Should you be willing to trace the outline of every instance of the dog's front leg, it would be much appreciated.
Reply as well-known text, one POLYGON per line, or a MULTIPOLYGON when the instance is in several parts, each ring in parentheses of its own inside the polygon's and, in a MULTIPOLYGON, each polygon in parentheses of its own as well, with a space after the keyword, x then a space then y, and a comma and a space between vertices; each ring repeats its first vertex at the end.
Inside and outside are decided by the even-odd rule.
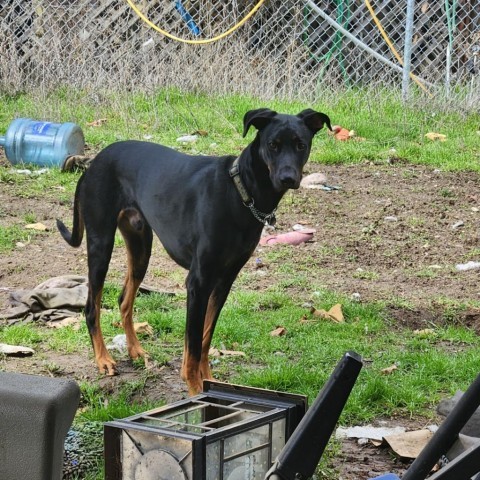
POLYGON ((203 383, 201 368, 202 344, 203 333, 208 302, 212 289, 202 284, 191 270, 187 278, 187 317, 181 377, 187 383, 189 394, 194 395, 202 391, 203 383))
POLYGON ((240 269, 244 262, 242 261, 240 266, 218 280, 213 291, 210 296, 205 318, 202 343, 202 351, 200 365, 200 371, 202 379, 209 379, 213 378, 211 372, 209 361, 209 352, 215 328, 218 318, 227 298, 233 283, 240 269))

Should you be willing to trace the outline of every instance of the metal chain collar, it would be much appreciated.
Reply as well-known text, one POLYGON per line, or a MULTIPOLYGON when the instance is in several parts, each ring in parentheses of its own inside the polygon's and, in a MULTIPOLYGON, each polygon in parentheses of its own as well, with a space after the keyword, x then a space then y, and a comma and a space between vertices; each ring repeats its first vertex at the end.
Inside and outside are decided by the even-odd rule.
POLYGON ((240 196, 244 205, 249 208, 255 218, 262 224, 267 225, 274 226, 276 222, 276 215, 275 217, 276 208, 270 213, 265 213, 258 210, 254 205, 254 200, 248 193, 242 181, 239 173, 238 158, 236 158, 233 165, 229 171, 229 173, 240 196))
POLYGON ((276 222, 276 218, 275 213, 276 213, 276 209, 274 209, 271 213, 267 214, 262 212, 255 208, 253 199, 252 198, 251 203, 247 204, 243 204, 248 207, 256 219, 266 226, 274 226, 276 222))

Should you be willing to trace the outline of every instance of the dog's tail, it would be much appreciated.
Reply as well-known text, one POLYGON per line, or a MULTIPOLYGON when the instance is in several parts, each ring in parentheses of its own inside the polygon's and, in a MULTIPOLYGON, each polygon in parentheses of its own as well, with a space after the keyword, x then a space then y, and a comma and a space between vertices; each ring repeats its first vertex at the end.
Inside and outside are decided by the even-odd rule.
POLYGON ((84 229, 84 225, 79 198, 79 192, 85 173, 80 178, 77 185, 75 195, 74 201, 73 218, 73 225, 71 233, 69 230, 61 220, 57 219, 56 224, 59 231, 62 236, 69 245, 73 247, 79 247, 82 241, 83 237, 84 229))

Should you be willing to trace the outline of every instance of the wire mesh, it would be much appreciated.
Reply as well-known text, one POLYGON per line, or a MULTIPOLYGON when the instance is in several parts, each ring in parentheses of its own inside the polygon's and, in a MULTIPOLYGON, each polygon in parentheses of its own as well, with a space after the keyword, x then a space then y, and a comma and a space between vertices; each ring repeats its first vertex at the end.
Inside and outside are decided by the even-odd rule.
MULTIPOLYGON (((177 87, 188 90, 199 89, 214 93, 247 93, 263 97, 316 98, 326 85, 353 87, 376 84, 401 87, 401 64, 405 42, 406 0, 266 0, 243 25, 228 35, 207 44, 187 44, 170 38, 154 29, 153 25, 178 38, 193 41, 202 41, 220 36, 239 23, 257 6, 258 0, 131 0, 138 12, 125 0, 0 0, 0 89, 9 92, 26 91, 40 87, 48 89, 63 85, 116 89, 133 88, 144 90, 161 86, 177 87)), ((440 86, 470 82, 480 71, 480 2, 476 0, 425 0, 415 2, 412 60, 412 71, 425 85, 440 86)))

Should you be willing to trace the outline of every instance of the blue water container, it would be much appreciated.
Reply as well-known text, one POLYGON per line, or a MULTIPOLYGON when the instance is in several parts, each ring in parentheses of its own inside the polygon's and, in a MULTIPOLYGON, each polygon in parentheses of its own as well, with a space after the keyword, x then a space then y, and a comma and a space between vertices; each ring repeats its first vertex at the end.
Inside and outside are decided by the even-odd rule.
POLYGON ((0 146, 4 147, 7 159, 13 164, 33 164, 44 167, 62 167, 67 157, 74 155, 83 155, 85 143, 84 135, 80 127, 73 123, 55 123, 22 118, 18 118, 11 123, 4 137, 0 137, 0 146))

